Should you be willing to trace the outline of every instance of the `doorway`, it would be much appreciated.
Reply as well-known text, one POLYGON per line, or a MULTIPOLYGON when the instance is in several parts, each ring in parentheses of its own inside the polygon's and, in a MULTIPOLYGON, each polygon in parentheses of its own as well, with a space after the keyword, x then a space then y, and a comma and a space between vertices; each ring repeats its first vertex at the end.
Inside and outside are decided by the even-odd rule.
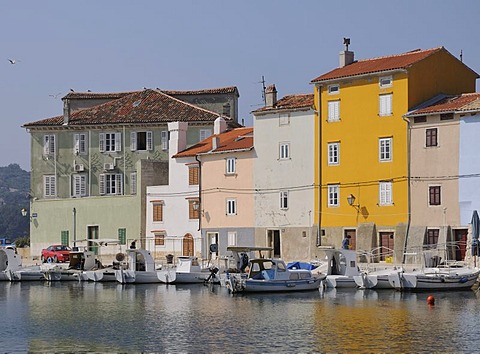
POLYGON ((194 256, 194 243, 193 236, 189 233, 188 233, 183 237, 182 254, 182 255, 187 256, 194 256))
POLYGON ((393 256, 394 244, 394 233, 392 232, 380 232, 379 235, 380 241, 379 259, 384 262, 386 257, 393 256))
POLYGON ((209 255, 209 259, 211 259, 215 260, 218 256, 218 245, 219 233, 217 232, 209 232, 211 233, 207 233, 207 243, 208 241, 207 247, 207 251, 209 255))
POLYGON ((273 257, 276 258, 281 258, 281 247, 280 230, 267 230, 267 246, 273 248, 273 257))
MULTIPOLYGON (((98 240, 99 236, 99 227, 97 226, 88 226, 87 229, 87 239, 90 240, 98 240)), ((98 255, 99 248, 97 243, 89 241, 88 244, 88 250, 93 251, 95 255, 98 255)))
POLYGON ((456 229, 455 228, 454 233, 453 255, 455 261, 462 261, 465 259, 467 244, 467 240, 468 230, 466 229, 456 229))
POLYGON ((354 250, 356 250, 356 230, 354 229, 345 229, 344 232, 344 237, 350 237, 349 240, 349 249, 354 250))

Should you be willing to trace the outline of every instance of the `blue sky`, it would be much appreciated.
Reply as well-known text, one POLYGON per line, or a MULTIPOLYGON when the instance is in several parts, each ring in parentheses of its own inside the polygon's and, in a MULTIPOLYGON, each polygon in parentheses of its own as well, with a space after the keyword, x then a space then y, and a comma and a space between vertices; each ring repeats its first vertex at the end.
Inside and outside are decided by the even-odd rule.
POLYGON ((17 162, 23 169, 30 170, 30 136, 21 126, 25 123, 62 114, 62 97, 72 88, 76 91, 111 92, 137 90, 143 87, 182 90, 237 86, 240 92, 239 113, 246 125, 251 125, 251 111, 261 107, 262 75, 267 84, 276 84, 279 97, 289 94, 313 92, 310 80, 338 66, 338 54, 343 48, 343 37, 351 37, 350 50, 355 51, 355 59, 362 59, 442 46, 458 57, 462 51, 465 64, 480 74, 480 46, 479 34, 480 0, 445 1, 441 0, 368 1, 272 0, 213 1, 190 0, 162 1, 158 0, 130 1, 119 0, 53 1, 1 1, 0 6, 0 135, 0 167, 17 162), (20 60, 15 65, 9 64, 8 58, 20 60))

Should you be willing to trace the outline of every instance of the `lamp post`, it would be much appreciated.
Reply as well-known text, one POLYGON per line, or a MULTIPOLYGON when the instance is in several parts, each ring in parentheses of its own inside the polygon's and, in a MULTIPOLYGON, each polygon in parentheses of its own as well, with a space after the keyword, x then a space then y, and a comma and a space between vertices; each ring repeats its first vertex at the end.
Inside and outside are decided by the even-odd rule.
POLYGON ((21 211, 22 216, 25 217, 26 217, 28 212, 27 211, 25 208, 22 208, 21 211))
POLYGON ((73 213, 73 244, 74 250, 76 247, 76 208, 74 207, 72 211, 73 213))

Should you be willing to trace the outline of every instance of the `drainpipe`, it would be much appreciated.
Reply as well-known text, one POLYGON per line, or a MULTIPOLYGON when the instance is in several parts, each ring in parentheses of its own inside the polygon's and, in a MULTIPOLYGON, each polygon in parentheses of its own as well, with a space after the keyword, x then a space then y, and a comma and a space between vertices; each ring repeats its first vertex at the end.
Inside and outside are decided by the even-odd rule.
POLYGON ((318 125, 318 178, 319 176, 318 185, 318 229, 317 231, 318 243, 317 247, 321 245, 322 230, 321 226, 322 214, 322 179, 321 175, 322 171, 321 161, 322 151, 322 139, 321 135, 322 131, 321 126, 322 123, 321 118, 321 85, 317 85, 318 95, 317 113, 318 125))
POLYGON ((403 264, 405 261, 405 253, 406 253, 408 237, 410 228, 411 220, 411 134, 410 121, 407 117, 403 116, 402 118, 407 124, 407 182, 407 212, 408 210, 407 219, 407 227, 403 249, 402 262, 403 264))
POLYGON ((199 210, 198 208, 199 214, 198 231, 202 232, 201 231, 201 227, 202 211, 202 206, 201 189, 202 191, 201 184, 201 177, 202 173, 201 168, 201 162, 198 158, 198 155, 195 155, 195 160, 198 162, 199 166, 199 175, 198 179, 199 183, 198 200, 199 210))

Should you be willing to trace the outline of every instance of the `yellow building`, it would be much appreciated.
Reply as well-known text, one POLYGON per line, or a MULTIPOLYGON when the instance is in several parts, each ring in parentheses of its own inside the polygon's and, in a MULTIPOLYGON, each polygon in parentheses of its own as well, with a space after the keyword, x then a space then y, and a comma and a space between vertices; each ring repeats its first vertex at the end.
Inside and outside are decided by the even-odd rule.
POLYGON ((377 247, 394 250, 397 257, 403 253, 405 238, 409 225, 408 158, 407 123, 403 117, 409 110, 440 93, 455 94, 474 91, 477 74, 442 47, 426 50, 418 50, 391 56, 355 61, 353 52, 349 51, 348 47, 340 53, 340 66, 312 80, 315 87, 315 106, 320 115, 316 127, 317 154, 316 159, 316 184, 320 186, 316 201, 316 223, 320 229, 319 244, 340 246, 344 237, 350 236, 350 248, 369 251, 377 247))

